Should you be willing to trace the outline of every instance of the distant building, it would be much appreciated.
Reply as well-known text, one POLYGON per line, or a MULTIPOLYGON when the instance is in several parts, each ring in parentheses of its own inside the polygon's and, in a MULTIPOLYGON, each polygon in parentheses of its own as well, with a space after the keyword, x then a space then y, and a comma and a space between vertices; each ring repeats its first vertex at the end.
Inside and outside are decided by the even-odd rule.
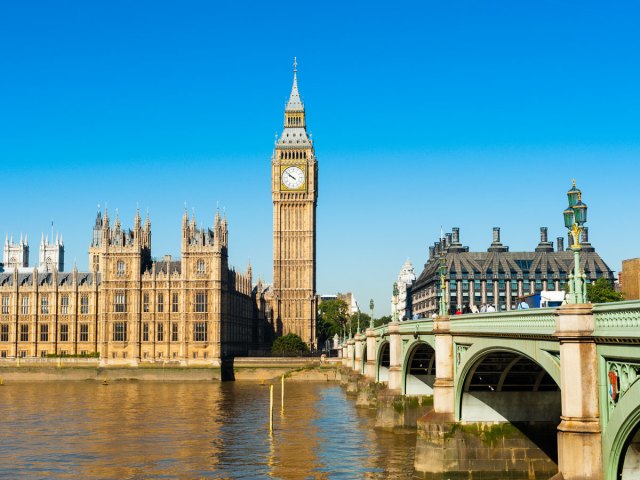
POLYGON ((622 265, 622 270, 620 273, 620 287, 625 300, 633 300, 640 299, 640 258, 635 258, 633 259, 623 260, 622 265))
POLYGON ((400 271, 396 282, 398 291, 398 302, 396 307, 392 297, 391 302, 391 315, 392 319, 396 310, 397 312, 399 320, 408 320, 412 318, 411 287, 416 279, 414 268, 409 259, 407 259, 400 271))
MULTIPOLYGON (((13 237, 7 235, 5 241, 3 252, 3 262, 0 266, 0 272, 11 272, 17 268, 19 273, 32 273, 33 269, 29 265, 29 246, 27 236, 21 237, 19 242, 13 243, 13 237)), ((56 235, 55 240, 51 239, 51 243, 49 243, 49 238, 43 234, 39 250, 39 261, 37 267, 40 272, 52 272, 56 269, 59 273, 64 271, 64 245, 61 235, 56 235)))
POLYGON ((359 305, 355 297, 350 291, 346 293, 328 294, 320 295, 319 300, 319 304, 326 301, 334 300, 339 299, 345 301, 348 307, 348 313, 353 314, 358 312, 359 305))
MULTIPOLYGON (((446 300, 450 309, 472 304, 494 304, 497 310, 510 310, 515 306, 517 297, 545 290, 562 290, 574 268, 574 255, 572 251, 564 251, 564 237, 557 238, 557 250, 548 240, 546 227, 540 228, 540 240, 533 252, 509 252, 509 247, 501 244, 500 229, 496 226, 493 230, 493 240, 486 252, 472 252, 460 242, 460 229, 455 228, 442 239, 429 248, 429 257, 422 272, 411 289, 413 313, 421 317, 427 317, 438 311, 438 296, 440 289, 440 279, 438 271, 440 259, 444 255, 446 266, 446 300)), ((595 251, 588 240, 588 228, 584 227, 582 236, 581 267, 585 272, 588 281, 592 282, 603 276, 613 284, 614 273, 595 251)))

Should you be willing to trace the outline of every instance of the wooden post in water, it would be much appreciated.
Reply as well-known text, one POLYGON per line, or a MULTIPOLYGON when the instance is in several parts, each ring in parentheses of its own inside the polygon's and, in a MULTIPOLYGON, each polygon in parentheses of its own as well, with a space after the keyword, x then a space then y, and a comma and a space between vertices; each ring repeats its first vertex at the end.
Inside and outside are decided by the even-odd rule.
POLYGON ((270 434, 274 433, 273 432, 273 384, 271 384, 270 387, 270 403, 269 422, 270 434))
POLYGON ((282 375, 281 382, 281 413, 284 413, 284 395, 285 381, 285 377, 286 376, 282 375))

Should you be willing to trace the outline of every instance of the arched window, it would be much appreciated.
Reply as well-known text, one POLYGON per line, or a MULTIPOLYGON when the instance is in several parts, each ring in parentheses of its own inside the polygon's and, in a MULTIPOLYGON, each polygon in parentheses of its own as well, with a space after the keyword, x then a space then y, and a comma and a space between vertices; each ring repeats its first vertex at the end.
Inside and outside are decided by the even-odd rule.
POLYGON ((125 266, 124 261, 121 260, 117 262, 117 267, 116 271, 117 275, 124 275, 125 271, 125 266))
POLYGON ((197 265, 197 273, 200 274, 204 274, 205 272, 205 264, 204 260, 198 260, 197 265))

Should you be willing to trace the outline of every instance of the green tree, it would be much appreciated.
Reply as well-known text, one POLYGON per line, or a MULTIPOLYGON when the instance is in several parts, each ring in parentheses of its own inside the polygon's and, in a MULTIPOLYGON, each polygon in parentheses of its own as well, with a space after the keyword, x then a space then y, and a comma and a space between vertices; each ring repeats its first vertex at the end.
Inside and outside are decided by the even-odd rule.
POLYGON ((323 301, 319 306, 319 312, 317 320, 317 333, 319 345, 323 345, 326 340, 334 337, 336 333, 341 337, 343 333, 343 327, 347 320, 348 306, 344 300, 338 299, 323 301))
POLYGON ((587 284, 587 295, 589 300, 593 303, 603 303, 614 302, 623 300, 623 295, 619 292, 615 291, 608 280, 603 277, 599 277, 594 283, 587 284))
POLYGON ((360 331, 363 332, 369 327, 370 316, 367 314, 360 311, 360 314, 356 313, 352 314, 349 319, 346 328, 349 333, 349 324, 351 327, 351 331, 354 335, 357 331, 358 325, 358 314, 360 316, 359 321, 360 331))
POLYGON ((377 327, 390 323, 392 320, 392 319, 390 315, 387 315, 374 320, 374 326, 377 327))
POLYGON ((309 355, 310 353, 308 346, 299 336, 293 333, 290 333, 284 336, 279 337, 275 340, 272 346, 272 354, 278 356, 302 356, 309 355))

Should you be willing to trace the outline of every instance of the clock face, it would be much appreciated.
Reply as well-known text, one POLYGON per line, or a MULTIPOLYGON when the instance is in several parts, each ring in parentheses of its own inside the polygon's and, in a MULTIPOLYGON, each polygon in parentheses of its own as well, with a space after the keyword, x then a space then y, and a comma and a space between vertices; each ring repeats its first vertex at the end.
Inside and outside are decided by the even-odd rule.
POLYGON ((303 185, 305 177, 303 170, 296 166, 292 166, 285 169, 282 174, 282 183, 289 189, 299 189, 303 185))

